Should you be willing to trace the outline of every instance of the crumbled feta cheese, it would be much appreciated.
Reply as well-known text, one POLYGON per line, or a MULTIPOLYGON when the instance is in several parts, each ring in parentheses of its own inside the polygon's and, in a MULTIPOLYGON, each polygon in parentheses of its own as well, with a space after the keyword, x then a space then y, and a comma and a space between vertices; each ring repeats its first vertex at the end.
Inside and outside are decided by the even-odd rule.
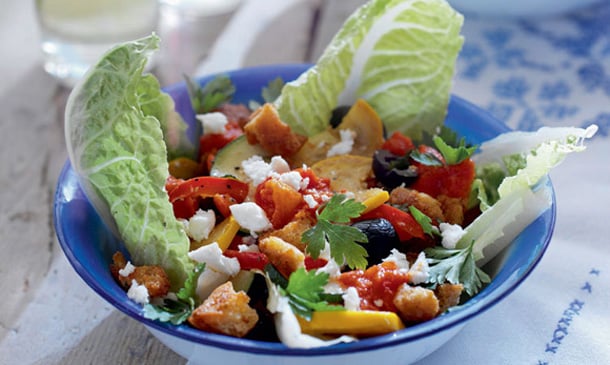
POLYGON ((145 304, 149 303, 149 294, 146 286, 138 284, 136 280, 132 280, 131 285, 127 292, 127 297, 139 304, 145 304))
POLYGON ((390 255, 381 261, 386 262, 394 262, 399 270, 401 269, 406 270, 408 270, 410 266, 405 254, 400 252, 396 249, 392 249, 390 255))
POLYGON ((357 290, 353 287, 348 287, 344 294, 343 293, 342 298, 344 302, 344 306, 346 310, 349 310, 356 311, 360 310, 360 303, 361 299, 360 298, 357 290))
POLYGON ((258 245, 254 244, 241 244, 239 245, 238 246, 238 251, 241 252, 253 252, 257 253, 260 252, 258 245))
POLYGON ((267 179, 267 178, 272 176, 278 178, 282 174, 287 173, 291 170, 288 164, 281 156, 276 156, 272 157, 270 163, 265 162, 261 156, 255 155, 246 160, 242 161, 241 165, 246 176, 252 181, 253 185, 258 185, 267 179))
POLYGON ((444 223, 440 223, 439 227, 442 237, 442 241, 441 243, 444 248, 449 249, 454 249, 458 241, 465 235, 466 231, 462 229, 462 227, 456 224, 451 224, 442 222, 444 223))
POLYGON ((135 270, 135 266, 129 261, 124 265, 126 266, 118 271, 119 275, 123 277, 127 277, 132 274, 135 270))
POLYGON ((377 299, 373 301, 373 304, 378 307, 382 307, 384 303, 383 299, 377 299))
POLYGON ((429 266, 424 252, 420 252, 416 260, 413 264, 409 270, 409 283, 416 285, 423 283, 427 281, 429 277, 429 266))
POLYGON ((230 210, 233 216, 240 226, 254 233, 264 231, 273 227, 272 226, 263 209, 254 202, 246 202, 238 204, 234 204, 230 206, 230 210))
POLYGON ((264 161, 261 156, 254 155, 241 163, 243 171, 246 175, 252 182, 256 186, 263 182, 269 175, 272 171, 271 166, 264 161))
POLYGON ((224 133, 228 120, 226 116, 222 113, 218 112, 210 112, 212 113, 200 114, 196 115, 196 118, 202 123, 203 129, 203 134, 220 134, 224 133))
POLYGON ((327 153, 327 157, 332 157, 332 156, 348 154, 352 151, 353 146, 354 142, 354 138, 356 137, 355 132, 348 129, 344 129, 339 131, 341 140, 337 143, 331 147, 327 153))
POLYGON ((223 255, 222 251, 216 242, 199 247, 195 250, 189 252, 188 256, 192 259, 197 262, 206 264, 206 270, 209 269, 232 276, 237 274, 240 269, 239 261, 235 258, 230 258, 223 255))
POLYGON ((297 191, 301 190, 302 186, 302 181, 303 179, 300 173, 296 171, 292 171, 284 173, 280 175, 278 180, 288 185, 297 191))
POLYGON ((341 275, 341 269, 339 265, 334 259, 330 258, 329 257, 326 264, 322 267, 317 269, 317 273, 325 273, 329 275, 329 278, 335 278, 341 275))
POLYGON ((201 209, 197 209, 199 210, 189 219, 185 225, 185 228, 187 235, 196 241, 200 241, 208 238, 209 235, 216 223, 216 218, 215 214, 213 210, 209 210, 205 211, 201 209))
POLYGON ((310 194, 305 194, 307 195, 303 195, 303 198, 308 207, 312 209, 316 208, 318 205, 318 203, 314 197, 310 194))
POLYGON ((288 163, 280 156, 273 156, 271 159, 270 164, 269 164, 272 171, 277 173, 280 174, 285 173, 290 171, 290 167, 288 163))

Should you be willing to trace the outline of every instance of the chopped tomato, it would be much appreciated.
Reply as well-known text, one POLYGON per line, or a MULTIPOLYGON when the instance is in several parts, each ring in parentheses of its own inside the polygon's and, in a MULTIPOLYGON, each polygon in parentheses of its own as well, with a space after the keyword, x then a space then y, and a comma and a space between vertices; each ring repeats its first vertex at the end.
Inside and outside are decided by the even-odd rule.
POLYGON ((260 252, 255 252, 241 251, 230 249, 226 249, 223 253, 226 257, 235 258, 239 261, 240 266, 241 270, 248 270, 257 269, 263 271, 265 267, 269 262, 268 257, 264 254, 260 252))
POLYGON ((357 290, 358 294, 361 299, 360 306, 361 310, 372 310, 391 311, 396 312, 396 307, 392 302, 400 286, 409 282, 410 275, 403 270, 399 270, 394 262, 388 261, 371 267, 365 270, 355 270, 346 272, 341 274, 338 279, 342 286, 347 287, 353 287, 357 290))
POLYGON ((304 204, 304 200, 301 194, 288 185, 275 179, 267 179, 256 188, 255 201, 265 212, 271 223, 275 229, 281 228, 292 220, 304 204))
POLYGON ((214 156, 218 150, 227 145, 227 144, 243 134, 243 130, 236 121, 230 121, 226 124, 224 133, 217 133, 205 134, 200 137, 199 150, 199 161, 209 164, 210 159, 209 155, 214 156))
POLYGON ((425 234, 421 226, 410 213, 399 209, 387 204, 384 204, 360 216, 357 220, 366 220, 380 218, 385 218, 392 224, 401 242, 407 241, 413 238, 424 238, 425 234))
POLYGON ((248 193, 248 184, 232 178, 227 178, 203 176, 181 181, 177 186, 168 191, 171 202, 192 197, 212 197, 217 194, 227 194, 234 198, 237 202, 243 202, 248 193))
POLYGON ((310 256, 306 256, 304 260, 304 265, 306 270, 311 270, 320 268, 325 266, 328 262, 327 260, 319 257, 320 258, 315 259, 310 256))
POLYGON ((418 171, 418 178, 410 188, 423 192, 434 197, 441 195, 445 195, 449 197, 466 199, 470 196, 471 187, 475 177, 475 166, 473 160, 467 159, 455 165, 430 166, 416 163, 418 171))
POLYGON ((387 150, 393 154, 399 156, 403 156, 410 152, 410 151, 414 149, 414 145, 411 139, 398 131, 396 131, 382 144, 381 149, 387 150))

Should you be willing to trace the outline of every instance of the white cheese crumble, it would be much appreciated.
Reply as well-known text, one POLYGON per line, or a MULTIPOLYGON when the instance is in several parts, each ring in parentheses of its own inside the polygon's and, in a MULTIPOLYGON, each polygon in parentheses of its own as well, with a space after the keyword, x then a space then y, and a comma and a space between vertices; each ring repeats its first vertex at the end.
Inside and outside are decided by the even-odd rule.
POLYGON ((221 134, 225 132, 225 127, 228 123, 228 119, 223 113, 217 112, 212 112, 210 113, 200 114, 196 115, 196 119, 200 121, 202 125, 204 135, 211 134, 221 134))
POLYGON ((444 223, 440 223, 439 227, 442 237, 442 241, 441 243, 444 248, 449 249, 454 249, 459 240, 465 235, 466 231, 462 229, 462 227, 456 224, 451 224, 442 222, 444 223))
POLYGON ((229 258, 223 255, 222 251, 216 242, 214 242, 189 252, 188 256, 193 260, 200 263, 205 263, 205 269, 199 276, 197 283, 197 287, 196 291, 199 298, 203 300, 208 297, 215 288, 229 280, 229 278, 238 274, 241 268, 239 262, 236 258, 229 258))
POLYGON ((314 209, 318 207, 318 203, 314 196, 310 194, 306 194, 302 196, 305 202, 308 206, 309 208, 314 209))
POLYGON ((119 275, 123 277, 127 277, 132 274, 135 270, 135 266, 129 261, 124 265, 126 266, 118 271, 119 275))
POLYGON ((392 249, 390 255, 381 261, 386 262, 394 262, 399 270, 408 270, 410 266, 405 254, 400 252, 396 249, 392 249))
POLYGON ((373 301, 373 304, 378 307, 382 307, 384 303, 383 299, 377 299, 373 301))
POLYGON ((129 298, 137 303, 141 304, 145 304, 149 303, 149 294, 146 286, 138 284, 137 281, 132 279, 130 288, 128 289, 127 294, 128 298, 129 298))
POLYGON ((361 310, 360 309, 360 303, 361 299, 360 298, 357 290, 353 287, 348 287, 344 294, 343 293, 342 298, 344 301, 344 305, 346 310, 357 311, 361 310))
POLYGON ((245 174, 252 182, 255 187, 265 181, 269 177, 279 178, 281 174, 287 173, 290 171, 290 167, 286 161, 280 156, 274 156, 269 163, 265 162, 261 156, 255 155, 241 162, 241 166, 245 174))
POLYGON ((248 230, 252 233, 261 232, 271 228, 272 226, 264 211, 260 206, 253 202, 246 202, 238 204, 234 204, 230 206, 230 210, 233 216, 240 226, 248 230))
POLYGON ((416 260, 413 264, 409 270, 409 283, 416 285, 423 283, 427 281, 429 277, 429 266, 424 252, 420 252, 416 260))
POLYGON ((308 185, 303 186, 303 179, 300 173, 296 171, 291 171, 289 172, 283 173, 279 176, 278 180, 286 184, 294 189, 294 190, 299 191, 308 185))
POLYGON ((215 214, 213 210, 206 210, 198 209, 196 213, 188 221, 184 221, 185 230, 188 236, 196 241, 201 241, 208 238, 210 233, 214 227, 216 223, 216 218, 215 214))
POLYGON ((339 131, 340 135, 340 142, 337 143, 330 148, 327 153, 327 157, 332 157, 332 156, 348 154, 352 151, 353 146, 354 142, 354 138, 356 137, 356 133, 348 129, 344 129, 339 131))

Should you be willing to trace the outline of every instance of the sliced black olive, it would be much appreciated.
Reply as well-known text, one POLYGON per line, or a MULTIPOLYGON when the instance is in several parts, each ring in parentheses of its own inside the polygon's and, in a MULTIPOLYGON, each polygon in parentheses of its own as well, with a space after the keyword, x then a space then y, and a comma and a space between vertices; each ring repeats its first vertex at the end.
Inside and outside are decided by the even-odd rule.
POLYGON ((350 105, 346 105, 344 106, 338 106, 334 109, 333 110, 331 115, 330 124, 332 128, 337 128, 341 123, 345 115, 347 114, 351 107, 350 105))
POLYGON ((392 249, 397 247, 400 242, 397 234, 393 226, 387 219, 381 218, 376 218, 378 219, 366 220, 357 222, 351 225, 357 228, 367 236, 368 240, 367 244, 363 244, 367 251, 369 256, 368 261, 369 266, 380 263, 385 258, 389 255, 392 249))
POLYGON ((268 293, 268 288, 264 276, 256 274, 247 293, 250 298, 250 306, 256 310, 259 317, 259 320, 255 326, 246 336, 247 338, 271 342, 275 342, 279 341, 275 328, 273 314, 267 309, 268 293))
POLYGON ((384 149, 375 151, 373 158, 372 169, 377 180, 387 188, 392 189, 399 186, 404 183, 407 186, 415 182, 418 176, 417 169, 410 164, 410 160, 408 156, 398 156, 384 149))

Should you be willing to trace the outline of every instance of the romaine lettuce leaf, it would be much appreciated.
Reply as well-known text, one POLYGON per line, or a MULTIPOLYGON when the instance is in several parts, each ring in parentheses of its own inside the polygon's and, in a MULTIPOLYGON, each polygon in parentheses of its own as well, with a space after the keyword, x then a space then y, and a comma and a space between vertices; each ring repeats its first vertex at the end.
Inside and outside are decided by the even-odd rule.
POLYGON ((415 139, 420 139, 424 131, 434 133, 436 128, 444 123, 455 62, 464 40, 459 34, 464 18, 449 6, 445 0, 374 0, 365 4, 350 16, 325 50, 316 65, 292 82, 286 84, 276 103, 280 117, 298 133, 310 136, 327 129, 333 108, 342 105, 351 105, 359 98, 364 98, 373 106, 389 131, 399 130, 415 139))
POLYGON ((158 84, 150 75, 142 76, 144 67, 151 52, 158 48, 159 37, 153 36, 119 45, 108 52, 85 76, 71 93, 66 106, 65 123, 66 142, 70 161, 86 194, 106 224, 122 238, 134 264, 160 265, 166 269, 174 288, 181 286, 193 266, 188 258, 189 240, 181 223, 176 220, 164 185, 169 174, 166 145, 163 141, 163 131, 159 119, 169 105, 166 98, 160 95, 158 84))
POLYGON ((482 214, 465 228, 466 233, 457 244, 457 248, 467 247, 474 241, 473 251, 478 265, 483 265, 509 244, 524 229, 549 207, 552 201, 546 189, 539 189, 538 185, 544 180, 551 169, 559 164, 570 153, 584 151, 584 140, 593 137, 597 130, 596 124, 586 128, 560 128, 544 127, 535 132, 511 132, 503 134, 481 145, 479 154, 474 155, 473 159, 485 176, 479 176, 479 180, 492 182, 480 196, 485 197, 481 202, 482 214), (503 173, 508 175, 497 185, 499 174, 503 173))

